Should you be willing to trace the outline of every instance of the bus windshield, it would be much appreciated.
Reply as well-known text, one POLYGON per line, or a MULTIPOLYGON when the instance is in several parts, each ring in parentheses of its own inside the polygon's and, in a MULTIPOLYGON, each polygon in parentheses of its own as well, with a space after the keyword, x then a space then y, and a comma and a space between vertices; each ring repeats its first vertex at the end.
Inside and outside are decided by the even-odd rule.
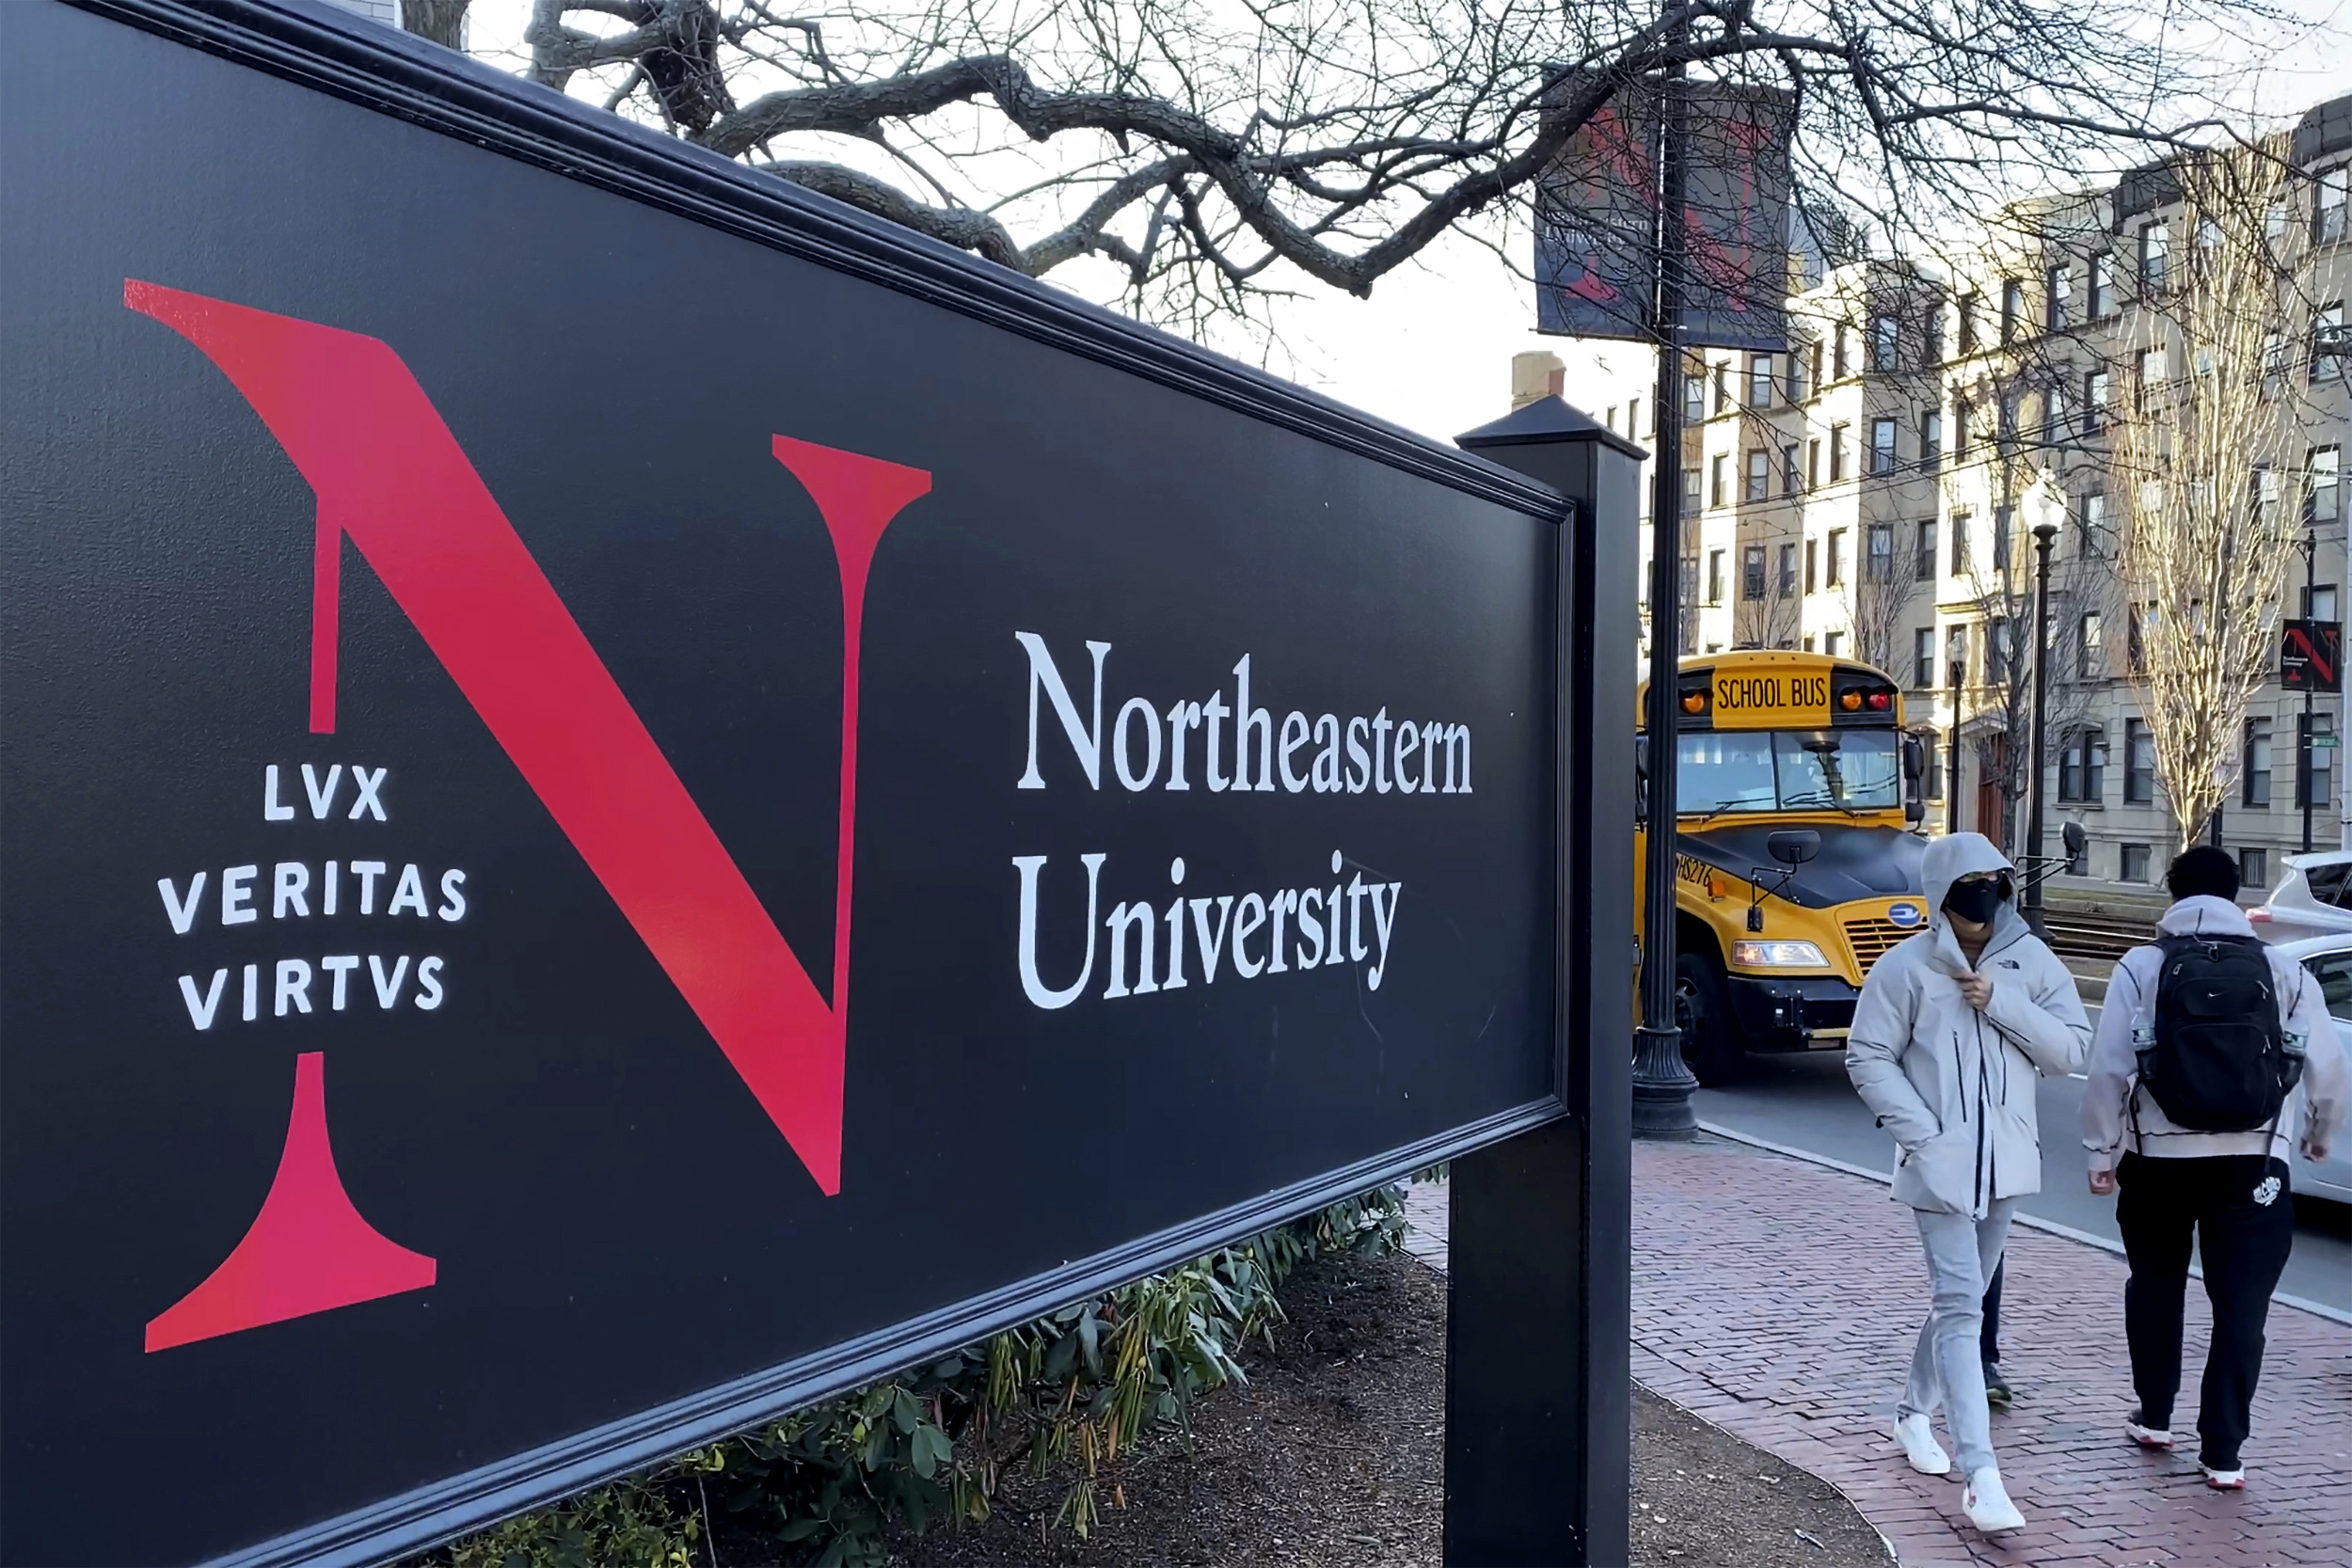
POLYGON ((1903 804, 1899 736, 1894 730, 1853 729, 1812 731, 1717 731, 1683 734, 1678 739, 1677 814, 1707 816, 1726 812, 1872 812, 1898 809, 1903 804))

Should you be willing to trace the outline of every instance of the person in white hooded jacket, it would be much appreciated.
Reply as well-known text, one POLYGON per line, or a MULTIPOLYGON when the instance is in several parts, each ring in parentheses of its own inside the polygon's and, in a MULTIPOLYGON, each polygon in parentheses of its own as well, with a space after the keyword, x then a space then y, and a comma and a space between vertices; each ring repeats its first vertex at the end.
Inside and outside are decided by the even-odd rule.
POLYGON ((1899 1146, 1892 1196, 1914 1210, 1932 1285, 1931 1307, 1917 1341, 1893 1430, 1911 1465, 1925 1474, 1947 1474, 1954 1463, 1933 1437, 1930 1417, 1942 1405, 1966 1483, 1963 1506, 1973 1523, 1986 1533, 2021 1528, 2023 1517, 2005 1492, 1993 1450, 1979 1340, 1986 1284, 1999 1264, 2017 1199, 2042 1189, 2035 1081, 2078 1071, 2087 1058, 2090 1029, 2071 974, 2015 911, 2015 868, 1982 834, 1954 833, 1930 843, 1921 863, 1931 927, 1892 949, 1872 967, 1855 1009, 1845 1063, 1860 1095, 1899 1146))
MULTIPOLYGON (((2131 1272, 2124 1292, 2125 1331, 2138 1406, 2125 1421, 2126 1435, 2144 1449, 2169 1450, 2174 1441, 2170 1421, 2181 1377, 2185 1285, 2194 1239, 2201 1254, 2214 1326, 2201 1389, 2199 1464, 2209 1486, 2233 1491, 2246 1484, 2241 1449, 2249 1431, 2251 1400, 2261 1371, 2267 1307, 2293 1248, 2295 1226, 2288 1155, 2298 1141, 2310 1157, 2321 1159, 2344 1124, 2352 1089, 2338 1033, 2316 980, 2291 957, 2265 947, 2272 999, 2283 1036, 2304 1047, 2302 1075, 2269 1125, 2246 1132, 2200 1132, 2174 1123, 2141 1080, 2137 1047, 2142 1028, 2151 1041, 2166 947, 2136 947, 2117 964, 2106 998, 2080 1110, 2091 1193, 2120 1194, 2117 1218, 2131 1272)), ((2254 945, 2257 933, 2236 902, 2240 873, 2226 850, 2201 845, 2183 852, 2167 872, 2174 901, 2159 920, 2160 941, 2205 937, 2254 945)))

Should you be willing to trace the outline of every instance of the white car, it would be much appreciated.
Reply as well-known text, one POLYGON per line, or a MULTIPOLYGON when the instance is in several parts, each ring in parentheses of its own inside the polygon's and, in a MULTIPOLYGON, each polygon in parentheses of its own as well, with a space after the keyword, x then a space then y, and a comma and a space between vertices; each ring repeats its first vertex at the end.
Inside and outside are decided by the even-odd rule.
POLYGON ((2287 874, 2266 902, 2247 912, 2257 932, 2266 942, 2284 943, 2325 934, 2352 934, 2352 850, 2335 850, 2286 857, 2287 874))
MULTIPOLYGON (((2352 1052, 2352 930, 2278 944, 2280 952, 2300 961, 2319 982, 2330 1015, 2337 1021, 2339 1038, 2352 1052)), ((2292 1191, 2352 1205, 2352 1127, 2340 1131, 2326 1161, 2313 1163, 2296 1150, 2292 1164, 2292 1191)))

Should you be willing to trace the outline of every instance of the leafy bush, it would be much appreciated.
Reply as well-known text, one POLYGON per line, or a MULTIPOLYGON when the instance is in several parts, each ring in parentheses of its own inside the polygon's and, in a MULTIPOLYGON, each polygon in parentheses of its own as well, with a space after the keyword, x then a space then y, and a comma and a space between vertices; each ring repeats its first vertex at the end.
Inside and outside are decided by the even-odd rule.
POLYGON ((943 1519, 984 1521, 1009 1465, 1065 1484, 1057 1522, 1083 1537, 1124 1497, 1114 1467, 1149 1429, 1184 1426, 1199 1395, 1245 1376, 1237 1354, 1283 1319, 1276 1291, 1301 1262, 1336 1255, 1388 1255, 1402 1245, 1403 1189, 1391 1185, 1331 1206, 1297 1222, 1000 1334, 942 1359, 458 1542, 437 1559, 451 1568, 691 1568, 711 1560, 710 1530, 760 1536, 818 1568, 862 1568, 882 1561, 883 1528, 894 1521, 917 1533, 943 1519))

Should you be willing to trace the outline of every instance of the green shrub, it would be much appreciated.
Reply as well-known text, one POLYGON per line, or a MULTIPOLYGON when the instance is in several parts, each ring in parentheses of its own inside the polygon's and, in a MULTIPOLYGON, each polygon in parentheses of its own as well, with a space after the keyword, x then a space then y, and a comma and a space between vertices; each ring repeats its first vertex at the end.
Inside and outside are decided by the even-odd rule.
POLYGON ((437 1559, 453 1568, 691 1568, 711 1560, 710 1530, 760 1536, 818 1568, 863 1568, 882 1560, 887 1523, 919 1532, 943 1519, 984 1521, 1009 1465, 1064 1484, 1057 1523, 1083 1537, 1123 1497, 1113 1468, 1149 1429, 1184 1426, 1199 1395, 1244 1376, 1238 1353, 1283 1320, 1276 1291, 1297 1265, 1323 1256, 1392 1254, 1404 1237, 1403 1189, 1391 1185, 1331 1206, 1297 1222, 1000 1334, 946 1357, 456 1543, 437 1559))

